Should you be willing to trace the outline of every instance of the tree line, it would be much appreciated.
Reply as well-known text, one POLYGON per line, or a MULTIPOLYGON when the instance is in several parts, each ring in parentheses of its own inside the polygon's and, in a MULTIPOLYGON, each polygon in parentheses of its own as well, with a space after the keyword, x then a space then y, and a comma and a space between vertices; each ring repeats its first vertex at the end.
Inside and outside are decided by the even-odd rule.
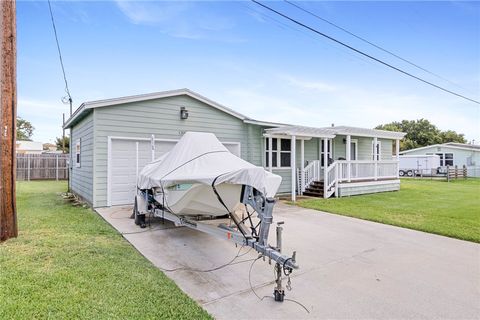
POLYGON ((375 129, 400 132, 406 133, 406 136, 400 142, 400 150, 402 151, 426 146, 436 144, 440 144, 450 142, 465 143, 467 142, 463 134, 450 130, 443 131, 426 119, 422 119, 416 120, 403 120, 400 122, 393 122, 377 126, 375 129))

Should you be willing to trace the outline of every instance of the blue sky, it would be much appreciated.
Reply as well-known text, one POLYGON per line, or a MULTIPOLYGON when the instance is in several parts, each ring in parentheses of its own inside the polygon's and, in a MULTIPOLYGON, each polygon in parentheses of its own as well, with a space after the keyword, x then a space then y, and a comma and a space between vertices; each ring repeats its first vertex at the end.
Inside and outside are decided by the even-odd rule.
MULTIPOLYGON (((311 126, 346 125, 368 127, 397 120, 427 118, 442 129, 451 129, 466 134, 467 139, 480 142, 480 106, 442 92, 387 68, 304 30, 248 1, 142 2, 107 1, 100 2, 54 1, 52 4, 69 84, 75 108, 85 101, 187 87, 250 117, 261 120, 284 122, 311 126)), ((446 78, 449 82, 425 73, 366 44, 304 13, 284 2, 265 2, 270 6, 375 56, 435 83, 480 101, 480 2, 395 2, 389 1, 357 2, 296 2, 301 6, 446 78)), ((61 102, 64 86, 49 15, 47 2, 18 1, 17 5, 18 67, 18 115, 32 122, 36 129, 34 139, 45 143, 61 135, 61 113, 68 113, 68 107, 61 102)))

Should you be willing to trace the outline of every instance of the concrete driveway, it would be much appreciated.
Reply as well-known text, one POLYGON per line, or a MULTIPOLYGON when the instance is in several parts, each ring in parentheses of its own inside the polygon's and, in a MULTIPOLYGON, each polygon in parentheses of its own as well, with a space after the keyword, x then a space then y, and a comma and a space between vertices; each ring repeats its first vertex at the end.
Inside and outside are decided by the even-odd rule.
MULTIPOLYGON (((296 300, 306 306, 310 313, 291 301, 279 303, 267 297, 261 301, 251 291, 248 277, 251 261, 236 264, 211 272, 198 272, 182 270, 166 273, 185 292, 217 319, 280 318, 287 319, 310 318, 329 318, 344 319, 348 318, 405 319, 419 318, 480 319, 480 245, 421 232, 296 207, 278 203, 274 213, 275 221, 285 221, 284 232, 284 250, 287 254, 297 249, 297 260, 302 268, 292 275, 292 291, 287 292, 287 298, 296 300)), ((175 228, 172 224, 155 221, 149 229, 139 229, 130 218, 131 207, 98 208, 98 213, 123 234, 125 238, 156 266, 162 269, 171 269, 184 266, 201 270, 210 269, 228 262, 239 252, 233 243, 186 228, 175 228)), ((259 297, 273 295, 273 267, 259 259, 253 266, 251 281, 259 297)), ((239 262, 255 258, 255 253, 249 252, 234 261, 239 262)), ((272 245, 275 240, 273 233, 271 239, 272 245)))

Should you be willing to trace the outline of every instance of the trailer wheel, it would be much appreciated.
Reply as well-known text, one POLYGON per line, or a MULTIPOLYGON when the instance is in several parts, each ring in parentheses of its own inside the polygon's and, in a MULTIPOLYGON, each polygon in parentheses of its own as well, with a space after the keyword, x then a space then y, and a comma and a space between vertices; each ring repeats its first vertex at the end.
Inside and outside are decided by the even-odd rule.
POLYGON ((407 176, 410 177, 412 177, 414 174, 413 170, 408 170, 407 172, 407 176))
POLYGON ((135 197, 134 207, 133 212, 134 210, 134 220, 135 224, 141 226, 139 227, 144 228, 146 227, 145 216, 144 214, 139 214, 137 202, 137 198, 135 197))
POLYGON ((405 172, 402 170, 399 171, 399 176, 403 177, 404 175, 405 177, 405 172))

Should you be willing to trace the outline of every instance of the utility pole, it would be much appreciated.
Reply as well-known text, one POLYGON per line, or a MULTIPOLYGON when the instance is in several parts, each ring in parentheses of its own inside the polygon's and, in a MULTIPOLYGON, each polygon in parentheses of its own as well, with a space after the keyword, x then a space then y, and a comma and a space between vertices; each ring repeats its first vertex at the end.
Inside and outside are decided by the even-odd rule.
POLYGON ((16 21, 15 10, 16 4, 14 0, 9 1, 0 1, 0 49, 1 53, 0 62, 0 242, 18 235, 16 211, 15 185, 16 175, 16 105, 17 101, 16 92, 16 21))

